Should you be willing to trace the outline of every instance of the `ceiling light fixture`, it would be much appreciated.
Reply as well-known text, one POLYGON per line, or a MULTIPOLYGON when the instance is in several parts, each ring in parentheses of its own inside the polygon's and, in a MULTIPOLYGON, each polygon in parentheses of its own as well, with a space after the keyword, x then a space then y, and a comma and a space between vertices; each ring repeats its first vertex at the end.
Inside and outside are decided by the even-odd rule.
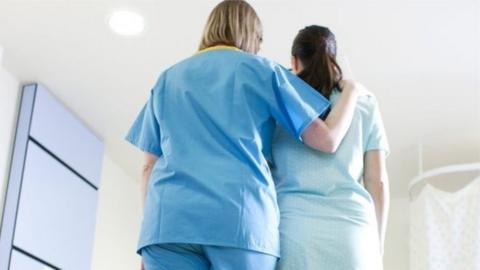
POLYGON ((144 31, 145 25, 144 18, 138 14, 131 11, 125 10, 120 10, 112 13, 108 19, 108 23, 112 30, 116 33, 120 35, 127 36, 133 36, 138 35, 144 31))

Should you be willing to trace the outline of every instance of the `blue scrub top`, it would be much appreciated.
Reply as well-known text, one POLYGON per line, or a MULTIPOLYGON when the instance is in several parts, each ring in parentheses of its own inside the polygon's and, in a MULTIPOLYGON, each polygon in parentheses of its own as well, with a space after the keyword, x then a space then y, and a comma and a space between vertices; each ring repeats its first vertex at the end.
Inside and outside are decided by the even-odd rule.
POLYGON ((220 46, 205 50, 171 67, 162 73, 151 92, 151 96, 130 129, 126 139, 143 151, 152 153, 160 157, 153 168, 149 181, 139 245, 139 250, 147 245, 163 243, 190 243, 241 248, 279 256, 279 234, 278 229, 279 217, 275 189, 265 154, 269 153, 275 126, 277 121, 295 138, 300 139, 304 129, 329 108, 330 103, 307 84, 280 65, 263 58, 237 50, 231 47, 220 46))

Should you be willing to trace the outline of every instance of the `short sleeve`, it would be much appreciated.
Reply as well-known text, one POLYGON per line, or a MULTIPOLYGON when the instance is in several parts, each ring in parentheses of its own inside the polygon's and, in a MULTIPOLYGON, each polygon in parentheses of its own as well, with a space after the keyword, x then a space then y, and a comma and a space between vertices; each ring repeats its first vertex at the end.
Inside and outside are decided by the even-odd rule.
POLYGON ((159 123, 155 115, 154 110, 154 92, 152 89, 151 95, 147 102, 133 123, 125 139, 129 142, 137 147, 141 150, 149 153, 154 154, 159 157, 162 155, 161 142, 161 137, 159 123))
POLYGON ((273 80, 273 89, 275 97, 269 105, 273 116, 277 121, 281 125, 292 135, 302 141, 301 136, 306 128, 316 119, 325 114, 330 107, 330 102, 313 88, 301 79, 286 69, 280 66, 276 66, 274 71, 273 80))
POLYGON ((366 146, 365 151, 376 150, 380 150, 384 151, 386 156, 389 156, 390 150, 385 130, 379 107, 377 103, 375 102, 373 110, 370 116, 371 118, 369 129, 367 136, 366 146))

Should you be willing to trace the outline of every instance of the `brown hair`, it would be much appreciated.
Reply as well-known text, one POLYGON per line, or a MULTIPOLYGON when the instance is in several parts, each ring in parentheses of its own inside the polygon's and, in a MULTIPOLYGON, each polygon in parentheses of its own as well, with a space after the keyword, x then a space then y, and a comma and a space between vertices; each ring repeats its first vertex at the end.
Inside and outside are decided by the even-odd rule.
POLYGON ((234 46, 246 52, 255 54, 259 51, 262 38, 262 24, 254 9, 245 1, 239 0, 225 0, 217 5, 210 14, 204 29, 199 48, 200 50, 217 45, 225 45, 234 46))
POLYGON ((302 64, 304 69, 297 75, 328 99, 335 88, 342 91, 338 85, 343 76, 342 71, 336 60, 337 48, 336 40, 334 35, 328 28, 316 25, 310 25, 299 31, 292 45, 292 56, 298 58, 302 64))

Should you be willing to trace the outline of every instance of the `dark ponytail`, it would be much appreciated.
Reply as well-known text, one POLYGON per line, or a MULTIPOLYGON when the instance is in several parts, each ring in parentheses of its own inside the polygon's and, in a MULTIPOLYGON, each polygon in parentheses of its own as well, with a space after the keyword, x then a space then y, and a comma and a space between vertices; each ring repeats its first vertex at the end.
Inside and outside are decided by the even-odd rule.
POLYGON ((341 90, 337 85, 342 78, 342 71, 336 60, 337 48, 335 37, 333 33, 328 28, 316 25, 312 25, 300 30, 293 43, 292 50, 292 56, 298 58, 303 66, 303 70, 297 75, 327 98, 329 98, 334 88, 341 90))

